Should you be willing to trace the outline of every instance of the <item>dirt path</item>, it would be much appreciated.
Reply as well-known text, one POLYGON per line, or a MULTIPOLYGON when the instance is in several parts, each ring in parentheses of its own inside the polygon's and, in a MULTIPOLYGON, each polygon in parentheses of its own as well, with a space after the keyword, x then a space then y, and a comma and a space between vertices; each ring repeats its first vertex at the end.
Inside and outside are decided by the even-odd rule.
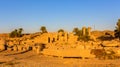
POLYGON ((84 60, 77 58, 62 58, 47 56, 42 55, 38 55, 35 53, 31 51, 25 52, 27 53, 21 53, 23 54, 16 52, 2 51, 4 52, 0 52, 0 67, 120 67, 120 59, 118 60, 105 60, 89 59, 84 59, 84 60))

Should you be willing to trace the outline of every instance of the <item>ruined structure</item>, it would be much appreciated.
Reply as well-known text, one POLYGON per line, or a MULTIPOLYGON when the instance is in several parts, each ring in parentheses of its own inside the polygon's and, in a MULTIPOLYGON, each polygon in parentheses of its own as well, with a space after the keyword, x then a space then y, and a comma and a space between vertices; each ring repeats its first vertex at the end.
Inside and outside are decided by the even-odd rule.
MULTIPOLYGON (((115 47, 117 47, 114 49, 118 49, 120 46, 120 45, 119 41, 115 41, 114 43, 114 40, 111 42, 108 41, 107 43, 105 42, 100 41, 96 41, 96 38, 92 35, 91 34, 91 29, 89 26, 88 28, 84 27, 82 29, 82 33, 83 35, 87 35, 90 36, 91 39, 93 39, 93 41, 86 41, 88 42, 82 41, 83 40, 78 41, 78 36, 77 36, 72 33, 64 32, 59 32, 45 33, 41 34, 43 33, 38 33, 27 35, 23 37, 19 38, 6 38, 6 40, 2 40, 4 39, 0 38, 0 50, 18 51, 27 51, 31 50, 37 53, 38 54, 43 53, 41 54, 48 55, 62 57, 77 57, 88 58, 92 58, 96 56, 92 54, 91 55, 91 50, 96 49, 108 49, 107 47, 111 46, 112 44, 112 48, 115 47), (109 45, 110 46, 105 46, 105 45, 109 45)), ((119 53, 120 55, 120 50, 117 50, 115 51, 118 56, 120 56, 119 53)))
POLYGON ((0 51, 5 50, 5 40, 1 38, 0 39, 0 51))

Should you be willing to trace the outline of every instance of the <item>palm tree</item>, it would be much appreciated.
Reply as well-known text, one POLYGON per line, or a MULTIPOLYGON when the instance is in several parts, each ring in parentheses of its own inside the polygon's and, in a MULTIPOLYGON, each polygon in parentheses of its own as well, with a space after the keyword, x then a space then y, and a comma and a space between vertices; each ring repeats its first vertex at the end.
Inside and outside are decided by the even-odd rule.
POLYGON ((14 37, 15 37, 14 31, 13 31, 8 35, 13 38, 14 37))
POLYGON ((19 28, 20 34, 23 30, 23 28, 19 28))
POLYGON ((21 37, 22 36, 23 28, 19 28, 18 35, 18 37, 21 37))
POLYGON ((21 37, 22 35, 23 28, 19 28, 18 30, 16 29, 10 33, 10 37, 21 37))
POLYGON ((18 36, 17 29, 16 29, 10 33, 10 37, 17 37, 18 36))
POLYGON ((118 19, 118 21, 116 25, 117 25, 115 31, 114 29, 115 35, 114 33, 115 37, 115 38, 119 38, 120 41, 120 19, 118 19))
POLYGON ((45 26, 41 26, 40 31, 41 29, 42 33, 47 33, 47 30, 45 26))
POLYGON ((14 37, 18 37, 18 30, 16 29, 13 31, 14 37))

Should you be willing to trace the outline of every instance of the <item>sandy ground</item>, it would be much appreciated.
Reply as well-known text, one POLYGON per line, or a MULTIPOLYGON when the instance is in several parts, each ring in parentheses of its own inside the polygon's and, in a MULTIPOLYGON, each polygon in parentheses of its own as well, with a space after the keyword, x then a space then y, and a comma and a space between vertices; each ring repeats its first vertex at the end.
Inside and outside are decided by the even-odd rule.
POLYGON ((72 58, 63 58, 48 56, 43 55, 39 54, 39 55, 31 51, 26 52, 21 54, 20 52, 8 51, 2 51, 4 52, 0 52, 0 67, 120 67, 120 59, 114 60, 104 60, 92 59, 88 59, 72 58))

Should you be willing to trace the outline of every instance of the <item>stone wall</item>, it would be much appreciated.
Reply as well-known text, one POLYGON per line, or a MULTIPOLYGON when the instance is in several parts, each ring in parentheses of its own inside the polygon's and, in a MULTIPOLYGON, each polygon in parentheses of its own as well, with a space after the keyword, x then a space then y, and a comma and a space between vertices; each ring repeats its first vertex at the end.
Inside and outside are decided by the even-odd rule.
POLYGON ((5 43, 5 40, 1 38, 0 39, 0 51, 3 50, 5 50, 5 45, 4 47, 5 43))

